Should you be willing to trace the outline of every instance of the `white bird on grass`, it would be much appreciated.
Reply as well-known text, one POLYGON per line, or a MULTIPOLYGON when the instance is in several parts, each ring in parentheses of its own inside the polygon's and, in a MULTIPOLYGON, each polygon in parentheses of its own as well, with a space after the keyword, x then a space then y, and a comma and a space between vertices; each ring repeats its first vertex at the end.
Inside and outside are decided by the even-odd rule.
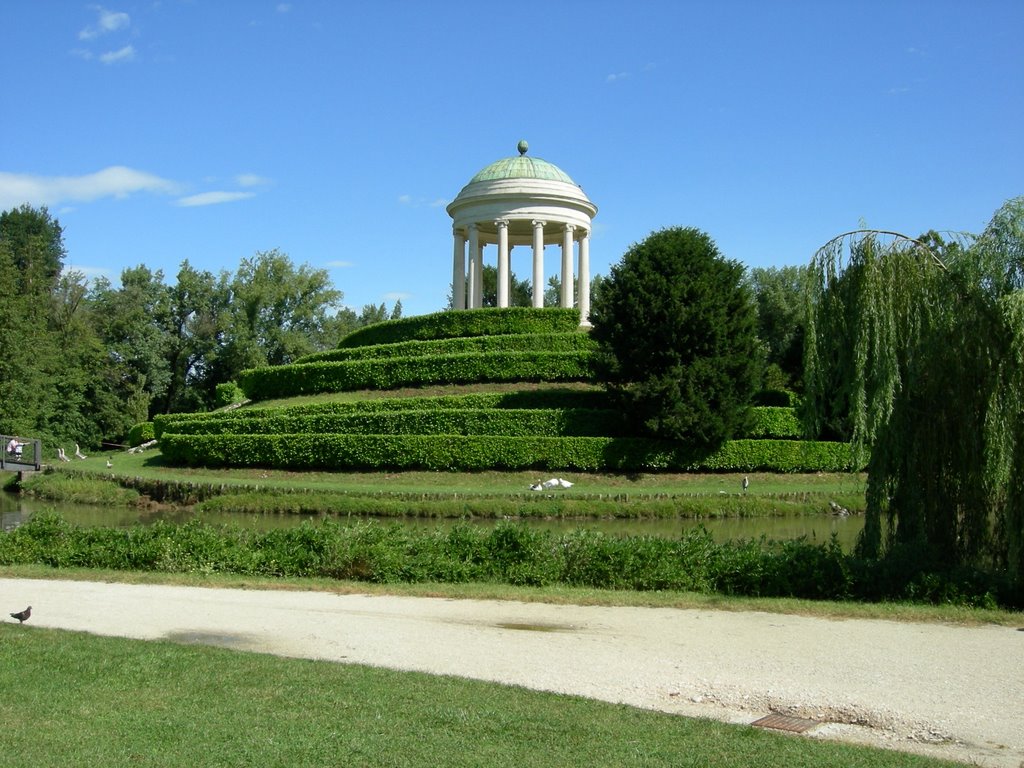
POLYGON ((71 460, 66 456, 65 450, 62 447, 58 447, 57 452, 58 458, 63 461, 68 462, 71 460))
POLYGON ((77 458, 81 459, 85 459, 88 457, 85 455, 81 452, 78 444, 75 444, 75 454, 77 458))
POLYGON ((112 462, 108 459, 106 462, 106 467, 108 468, 112 468, 113 466, 112 462))
POLYGON ((531 486, 531 489, 536 490, 555 488, 570 488, 574 484, 567 480, 560 478, 552 478, 537 485, 540 486, 531 486))
POLYGON ((745 475, 742 481, 742 489, 744 493, 746 492, 749 486, 749 478, 745 475))

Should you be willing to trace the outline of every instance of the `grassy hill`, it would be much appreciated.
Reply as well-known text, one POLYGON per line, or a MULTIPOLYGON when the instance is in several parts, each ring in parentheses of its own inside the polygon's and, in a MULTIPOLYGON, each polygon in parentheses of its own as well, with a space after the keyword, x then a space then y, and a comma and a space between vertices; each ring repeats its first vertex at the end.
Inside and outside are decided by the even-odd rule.
POLYGON ((800 440, 800 426, 790 408, 756 408, 753 429, 710 456, 697 455, 685 444, 650 439, 609 401, 594 375, 594 343, 580 326, 576 310, 511 308, 439 313, 371 326, 348 336, 337 350, 312 355, 288 365, 244 371, 238 383, 252 402, 230 412, 167 415, 155 419, 155 432, 166 460, 176 465, 222 467, 263 467, 298 470, 476 470, 675 471, 841 471, 851 468, 847 445, 800 440))

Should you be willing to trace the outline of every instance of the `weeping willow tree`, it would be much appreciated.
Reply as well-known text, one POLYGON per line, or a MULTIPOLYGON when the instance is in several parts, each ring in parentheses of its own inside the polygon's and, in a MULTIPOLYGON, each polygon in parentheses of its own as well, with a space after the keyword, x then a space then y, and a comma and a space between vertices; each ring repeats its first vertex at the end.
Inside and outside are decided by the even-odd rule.
POLYGON ((861 230, 836 237, 816 253, 809 271, 807 343, 805 353, 806 413, 808 430, 849 439, 868 469, 867 517, 859 551, 876 558, 902 544, 922 545, 943 563, 1004 570, 1024 598, 1024 196, 1005 203, 979 237, 960 235, 948 241, 933 233, 918 240, 890 232, 861 230))

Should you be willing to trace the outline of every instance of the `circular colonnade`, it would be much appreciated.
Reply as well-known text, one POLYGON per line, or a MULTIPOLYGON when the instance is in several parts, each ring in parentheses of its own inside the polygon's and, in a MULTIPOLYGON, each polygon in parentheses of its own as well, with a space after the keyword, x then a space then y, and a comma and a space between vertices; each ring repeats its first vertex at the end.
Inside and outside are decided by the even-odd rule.
POLYGON ((589 244, 593 218, 598 210, 574 181, 558 167, 542 159, 527 156, 528 144, 522 140, 518 146, 519 155, 501 159, 478 172, 446 208, 453 221, 454 239, 452 293, 454 310, 483 307, 483 263, 485 246, 497 245, 497 307, 510 307, 511 279, 511 255, 514 246, 532 246, 532 307, 544 307, 544 246, 561 245, 561 258, 559 307, 578 307, 582 324, 588 325, 590 298, 589 244))

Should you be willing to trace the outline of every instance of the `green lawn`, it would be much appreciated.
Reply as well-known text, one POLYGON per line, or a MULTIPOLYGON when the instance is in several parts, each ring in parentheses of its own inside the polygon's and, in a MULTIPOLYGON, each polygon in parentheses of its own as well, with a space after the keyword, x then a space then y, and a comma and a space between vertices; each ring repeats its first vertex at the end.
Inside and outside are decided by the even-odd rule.
MULTIPOLYGON (((310 490, 343 491, 355 493, 430 493, 435 494, 528 495, 532 484, 552 476, 551 471, 413 472, 294 472, 266 469, 218 469, 171 467, 163 463, 158 450, 152 449, 138 455, 125 452, 96 453, 85 459, 56 467, 103 474, 195 482, 258 485, 274 488, 292 488, 301 486, 310 490), (113 466, 106 468, 108 459, 113 466)), ((569 496, 590 496, 604 494, 649 495, 697 495, 742 494, 742 474, 680 473, 656 473, 637 475, 562 472, 554 474, 574 481, 574 488, 558 493, 569 496)), ((797 494, 863 495, 866 476, 862 474, 830 473, 798 474, 750 473, 748 495, 797 494)))
POLYGON ((13 767, 118 766, 174 767, 217 766, 523 766, 668 766, 764 767, 837 766, 872 768, 956 765, 913 756, 772 733, 753 728, 679 717, 569 697, 452 678, 250 654, 206 647, 124 640, 8 624, 0 625, 0 688, 6 693, 0 700, 0 765, 13 767))

